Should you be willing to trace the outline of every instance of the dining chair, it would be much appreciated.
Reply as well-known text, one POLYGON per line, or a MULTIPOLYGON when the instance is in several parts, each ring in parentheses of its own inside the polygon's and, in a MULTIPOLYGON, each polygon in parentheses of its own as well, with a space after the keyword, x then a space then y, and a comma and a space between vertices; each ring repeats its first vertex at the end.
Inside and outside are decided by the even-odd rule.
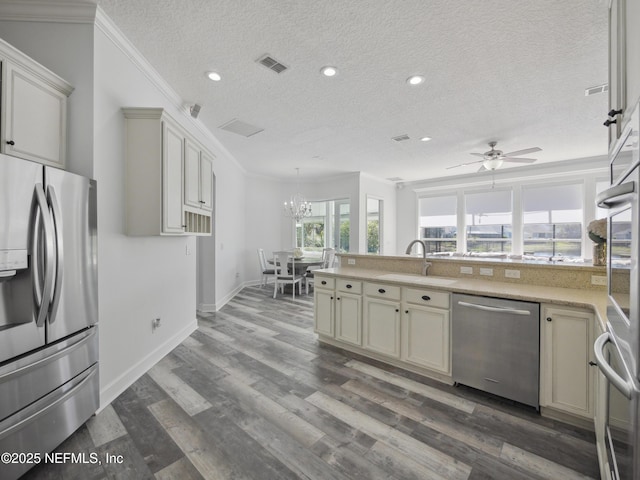
POLYGON ((314 285, 314 270, 318 269, 331 268, 334 266, 335 256, 335 249, 331 248, 324 248, 323 251, 323 262, 321 266, 308 269, 305 275, 305 285, 306 293, 309 294, 309 284, 314 285))
POLYGON ((302 282, 304 278, 303 276, 296 273, 295 262, 295 258, 290 251, 279 251, 274 253, 274 257, 275 281, 273 298, 276 298, 278 287, 279 285, 283 294, 284 294, 284 285, 291 284, 293 292, 293 299, 295 299, 295 285, 298 284, 298 293, 301 295, 302 282), (290 274, 288 266, 290 263, 290 274))
POLYGON ((268 284, 268 277, 275 277, 276 272, 274 268, 268 266, 265 254, 263 248, 258 248, 257 251, 260 267, 262 273, 262 277, 260 286, 262 287, 268 284))

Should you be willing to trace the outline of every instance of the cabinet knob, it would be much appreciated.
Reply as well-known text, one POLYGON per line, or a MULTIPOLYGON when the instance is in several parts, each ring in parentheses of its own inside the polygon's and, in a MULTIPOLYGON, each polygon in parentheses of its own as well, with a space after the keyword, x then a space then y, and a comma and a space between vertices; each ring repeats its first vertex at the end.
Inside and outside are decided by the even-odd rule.
POLYGON ((430 301, 431 299, 431 297, 427 295, 423 295, 421 298, 426 301, 430 301))
POLYGON ((617 123, 617 119, 612 119, 614 120, 608 119, 603 123, 604 126, 609 127, 610 125, 615 124, 617 123))
POLYGON ((351 289, 352 287, 352 285, 351 284, 347 284, 346 287, 346 288, 351 289))
POLYGON ((396 312, 399 312, 399 309, 395 309, 396 312))
POLYGON ((200 200, 199 199, 199 203, 204 204, 205 202, 206 201, 200 200))
POLYGON ((408 314, 409 312, 409 310, 405 310, 405 313, 408 314))
POLYGON ((549 323, 550 321, 551 323, 552 319, 551 317, 547 317, 546 319, 549 323))
POLYGON ((335 298, 338 300, 340 300, 340 297, 335 298))
POLYGON ((593 361, 590 361, 588 362, 590 366, 597 366, 597 363, 593 361))
POLYGON ((381 288, 377 290, 379 291, 378 292, 382 294, 386 292, 386 290, 381 288))
POLYGON ((321 284, 323 285, 326 285, 327 283, 327 282, 323 280, 322 282, 321 280, 321 284))
POLYGON ((12 145, 15 145, 15 142, 12 140, 8 140, 10 141, 6 141, 6 144, 14 146, 12 145))
POLYGON ((610 117, 614 117, 617 115, 621 114, 623 111, 623 109, 613 109, 609 111, 608 116, 610 117))
POLYGON ((332 300, 335 298, 332 296, 329 298, 332 300))

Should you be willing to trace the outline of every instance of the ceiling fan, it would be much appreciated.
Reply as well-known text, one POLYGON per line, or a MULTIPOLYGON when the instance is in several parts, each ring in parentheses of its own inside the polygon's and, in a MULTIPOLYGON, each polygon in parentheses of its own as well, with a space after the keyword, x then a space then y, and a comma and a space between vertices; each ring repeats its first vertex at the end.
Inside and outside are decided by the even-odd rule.
POLYGON ((484 153, 471 153, 471 155, 482 157, 482 160, 472 162, 468 162, 445 168, 449 169, 481 163, 483 163, 478 171, 495 170, 502 166, 503 162, 522 163, 533 163, 538 159, 517 157, 520 155, 524 155, 536 152, 541 151, 541 148, 536 147, 505 153, 500 150, 495 149, 497 142, 493 141, 488 144, 491 149, 484 153))

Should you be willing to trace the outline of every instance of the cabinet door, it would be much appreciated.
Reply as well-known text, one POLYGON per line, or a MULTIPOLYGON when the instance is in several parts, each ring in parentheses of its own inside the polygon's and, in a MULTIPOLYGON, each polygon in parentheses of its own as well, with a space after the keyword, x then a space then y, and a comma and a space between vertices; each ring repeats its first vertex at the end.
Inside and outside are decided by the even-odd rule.
POLYGON ((544 353, 543 357, 544 365, 542 370, 544 377, 545 404, 564 411, 592 419, 594 411, 594 379, 595 371, 588 363, 593 360, 593 316, 590 312, 550 307, 545 307, 543 311, 542 318, 544 337, 543 343, 544 353))
POLYGON ((358 345, 362 345, 361 336, 361 326, 362 322, 361 309, 361 304, 362 300, 360 295, 348 294, 338 292, 336 295, 336 325, 335 338, 347 342, 358 345))
POLYGON ((182 215, 183 183, 184 138, 180 131, 168 121, 163 121, 162 181, 163 183, 163 233, 180 233, 184 232, 182 215))
POLYGON ((332 337, 334 336, 334 294, 332 290, 315 289, 314 294, 314 331, 320 334, 332 337))
MULTIPOLYGON (((611 0, 609 7, 609 109, 613 110, 624 109, 626 100, 625 43, 624 6, 624 0, 611 0)), ((610 125, 609 130, 609 145, 611 149, 620 135, 623 121, 622 116, 618 116, 616 123, 610 125)))
POLYGON ((198 147, 188 140, 185 140, 185 152, 184 203, 187 205, 198 208, 200 207, 200 157, 201 153, 198 147))
POLYGON ((365 297, 364 320, 364 347, 371 350, 391 357, 400 358, 400 303, 365 297))
POLYGON ((448 310, 417 306, 407 306, 404 310, 402 329, 402 360, 446 374, 450 374, 450 351, 449 347, 450 337, 450 316, 448 310))
POLYGON ((213 160, 209 155, 204 152, 201 152, 200 163, 200 170, 199 174, 200 180, 200 194, 201 208, 208 211, 212 211, 213 207, 213 160))
POLYGON ((66 95, 19 67, 5 61, 2 65, 6 93, 3 98, 4 104, 2 152, 22 158, 59 167, 64 167, 66 154, 66 119, 67 99, 66 95))

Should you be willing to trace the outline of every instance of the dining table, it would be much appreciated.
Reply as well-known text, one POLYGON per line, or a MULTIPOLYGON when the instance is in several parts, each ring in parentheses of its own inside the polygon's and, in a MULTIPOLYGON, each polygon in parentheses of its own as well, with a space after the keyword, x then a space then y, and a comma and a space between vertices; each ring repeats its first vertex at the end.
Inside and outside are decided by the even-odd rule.
MULTIPOLYGON (((290 272, 293 265, 297 275, 303 275, 309 267, 316 266, 320 266, 324 263, 321 257, 309 256, 305 256, 294 259, 291 255, 287 265, 290 272)), ((274 264, 274 258, 267 261, 272 264, 274 264)))

